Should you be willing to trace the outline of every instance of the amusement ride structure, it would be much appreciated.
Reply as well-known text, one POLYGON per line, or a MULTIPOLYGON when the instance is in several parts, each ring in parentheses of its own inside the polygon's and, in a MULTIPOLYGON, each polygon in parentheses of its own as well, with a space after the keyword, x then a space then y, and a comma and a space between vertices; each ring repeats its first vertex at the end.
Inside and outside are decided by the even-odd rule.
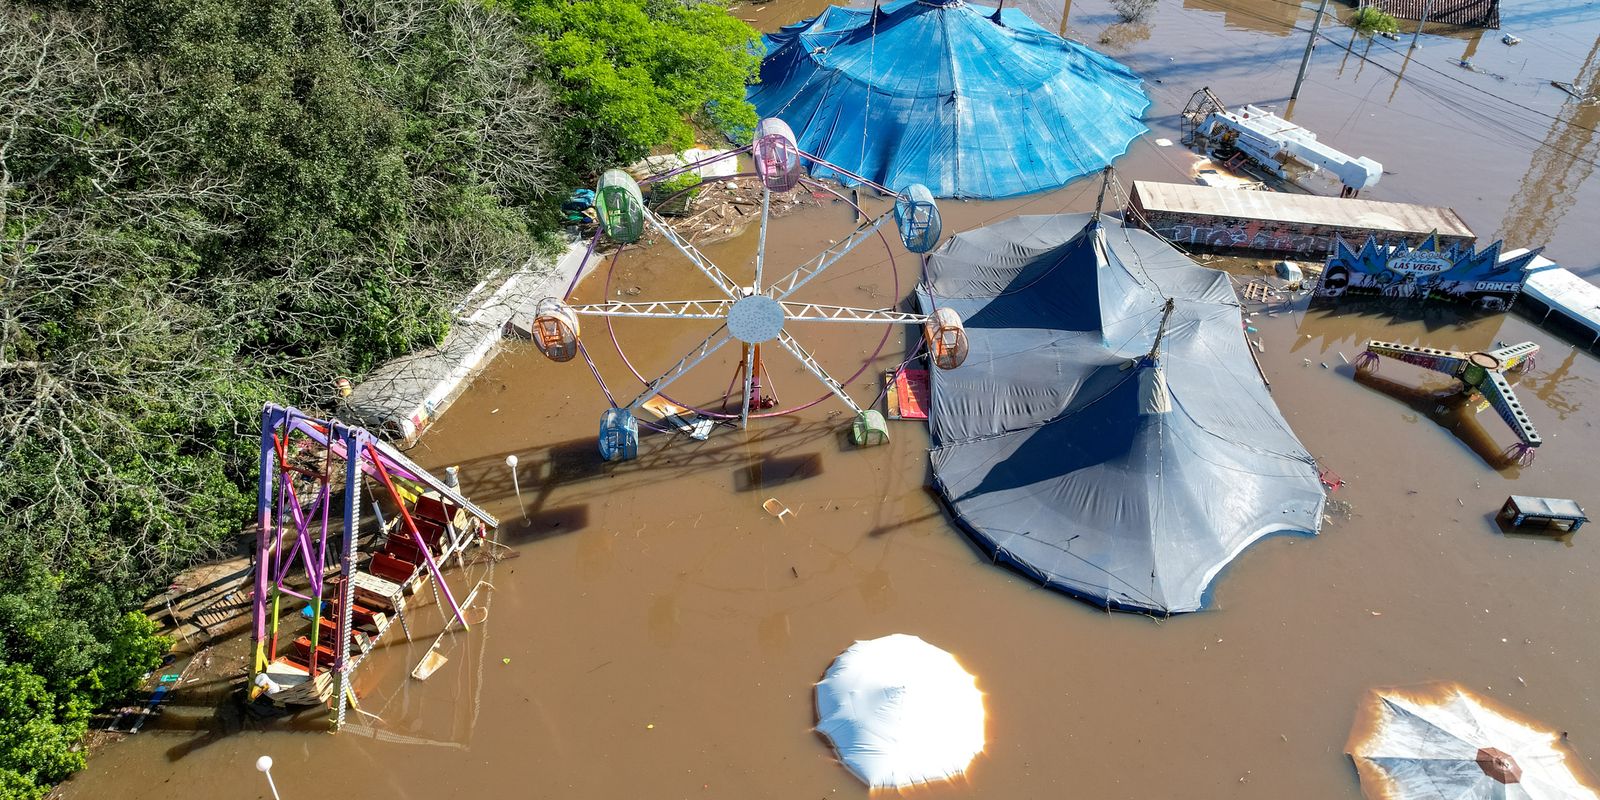
POLYGON ((330 705, 336 729, 344 724, 348 709, 359 703, 353 680, 355 671, 397 621, 409 641, 412 633, 405 617, 408 595, 430 585, 447 621, 468 625, 465 612, 478 588, 459 602, 439 572, 450 558, 462 565, 466 549, 481 545, 498 520, 462 496, 451 484, 442 481, 366 430, 331 420, 318 419, 294 408, 268 404, 263 411, 258 492, 258 521, 253 598, 251 700, 262 698, 283 706, 330 705), (377 487, 368 505, 377 519, 377 530, 363 537, 363 486, 369 481, 377 487))
POLYGON ((1353 363, 1359 372, 1376 373, 1382 356, 1453 377, 1461 383, 1463 392, 1477 394, 1499 414, 1521 441, 1509 448, 1505 455, 1523 466, 1530 465, 1542 441, 1505 376, 1505 371, 1525 372, 1534 366, 1539 347, 1536 343, 1526 342, 1486 351, 1470 352, 1453 351, 1371 340, 1353 363))
MULTIPOLYGON (((860 405, 843 388, 855 375, 839 382, 789 330, 789 323, 853 323, 871 325, 920 324, 930 360, 940 369, 954 369, 966 358, 967 344, 962 321, 952 309, 938 308, 929 314, 817 304, 794 299, 795 293, 874 235, 887 249, 890 270, 895 256, 880 228, 893 217, 903 246, 913 254, 926 254, 940 241, 941 219, 930 191, 916 183, 897 193, 799 149, 791 129, 781 120, 769 117, 758 124, 752 144, 644 179, 645 186, 748 152, 754 160, 754 172, 704 179, 710 181, 756 176, 761 192, 760 229, 752 277, 734 279, 645 204, 639 183, 622 170, 609 170, 600 178, 595 204, 601 226, 564 298, 547 298, 537 306, 532 337, 543 355, 561 363, 582 356, 612 404, 601 417, 599 447, 605 460, 629 460, 638 454, 638 411, 659 398, 702 418, 748 425, 751 419, 794 413, 836 396, 855 414, 851 438, 860 446, 888 439, 883 414, 860 405), (802 161, 845 173, 895 201, 892 208, 859 224, 848 236, 774 281, 764 274, 772 194, 803 188, 832 194, 856 207, 859 220, 867 215, 843 193, 803 175, 802 161), (675 247, 721 296, 702 300, 609 301, 595 304, 569 304, 567 300, 595 256, 601 235, 620 245, 610 258, 612 271, 626 246, 640 241, 647 227, 675 247), (633 400, 618 402, 581 341, 581 317, 638 318, 720 321, 719 327, 659 376, 646 381, 617 343, 619 355, 645 387, 633 400), (701 409, 666 396, 667 387, 733 341, 743 344, 744 355, 724 397, 724 410, 701 409), (775 342, 827 389, 819 398, 801 405, 777 409, 769 381, 764 389, 762 348, 775 342), (743 384, 737 413, 726 403, 736 384, 743 384)), ((888 335, 856 374, 867 368, 888 335)))

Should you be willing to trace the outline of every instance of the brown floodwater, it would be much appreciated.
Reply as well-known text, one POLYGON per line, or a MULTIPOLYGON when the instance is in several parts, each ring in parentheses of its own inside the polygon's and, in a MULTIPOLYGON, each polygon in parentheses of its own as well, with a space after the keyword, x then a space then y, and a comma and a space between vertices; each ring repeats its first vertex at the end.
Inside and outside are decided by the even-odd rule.
MULTIPOLYGON (((406 677, 442 624, 433 607, 412 614, 416 644, 392 640, 358 676, 368 717, 331 737, 314 713, 294 722, 215 722, 177 697, 168 716, 100 754, 61 791, 67 797, 166 798, 268 797, 253 761, 270 753, 281 797, 833 798, 867 795, 813 731, 812 683, 853 640, 911 632, 955 654, 986 694, 989 746, 962 781, 907 791, 916 797, 1156 797, 1357 798, 1360 789, 1343 747, 1367 688, 1451 679, 1563 732, 1591 772, 1600 771, 1600 697, 1593 678, 1600 652, 1600 550, 1587 530, 1562 538, 1502 534, 1491 518, 1508 493, 1572 497, 1594 506, 1600 361, 1515 314, 1463 323, 1446 311, 1412 319, 1306 310, 1303 304, 1255 318, 1275 399, 1309 451, 1348 482, 1333 496, 1351 508, 1316 537, 1274 536, 1251 547, 1219 577, 1210 611, 1164 620, 1102 612, 993 566, 958 533, 928 489, 927 433, 919 423, 892 422, 889 446, 852 450, 840 402, 714 434, 707 442, 647 434, 637 462, 602 464, 593 444, 605 399, 581 363, 551 364, 526 345, 510 345, 411 453, 428 466, 461 465, 463 488, 504 520, 499 535, 519 556, 451 578, 459 597, 480 577, 490 581, 486 621, 444 640, 449 663, 425 683, 406 677), (1345 363, 1368 337, 1468 350, 1533 339, 1545 349, 1517 391, 1546 441, 1531 468, 1498 466, 1496 454, 1515 440, 1495 416, 1439 401, 1444 380, 1398 363, 1359 383, 1345 363), (761 508, 771 497, 795 512, 779 522, 761 508), (504 462, 519 456, 519 497, 504 462)), ((1493 34, 1428 35, 1401 81, 1371 65, 1322 46, 1294 116, 1335 146, 1380 159, 1392 172, 1371 196, 1455 206, 1486 239, 1504 229, 1514 245, 1548 243, 1550 256, 1587 273, 1600 243, 1600 191, 1581 158, 1597 158, 1596 112, 1562 103, 1545 83, 1594 71, 1600 19, 1550 3, 1506 3, 1503 24, 1525 40, 1509 49, 1493 34), (1412 83, 1413 78, 1480 114, 1517 113, 1507 126, 1478 128, 1412 83), (1447 75, 1528 106, 1507 107, 1447 75), (1502 79, 1452 65, 1461 53, 1502 79)), ((1274 0, 1167 0, 1141 28, 1115 30, 1104 3, 1023 4, 1041 23, 1106 48, 1152 80, 1154 135, 1177 139, 1174 116, 1193 89, 1208 84, 1228 102, 1283 102, 1311 14, 1274 0)), ((815 302, 886 307, 908 294, 918 267, 900 248, 869 242, 802 292, 815 302)), ((861 403, 875 397, 881 373, 904 357, 904 331, 894 331, 876 358, 881 330, 796 323, 791 330, 840 379, 861 403)), ((666 247, 625 256, 582 284, 576 297, 713 298, 709 284, 666 247)), ((774 221, 765 272, 784 273, 853 227, 848 207, 830 202, 774 221)), ((646 378, 663 371, 711 330, 702 324, 631 319, 615 335, 646 378)), ((1091 209, 1098 186, 1091 179, 1050 194, 1001 203, 943 203, 947 233, 1020 214, 1091 209)), ((1190 155, 1141 140, 1118 166, 1123 179, 1187 180, 1190 155)), ((718 403, 739 358, 729 347, 671 388, 680 401, 718 403)), ((769 352, 766 362, 786 407, 814 399, 822 390, 783 353, 769 352)), ((612 390, 624 402, 640 390, 597 323, 585 338, 612 390)), ((749 274, 755 232, 705 248, 730 273, 749 274)), ((821 7, 780 1, 737 11, 767 30, 821 7)))

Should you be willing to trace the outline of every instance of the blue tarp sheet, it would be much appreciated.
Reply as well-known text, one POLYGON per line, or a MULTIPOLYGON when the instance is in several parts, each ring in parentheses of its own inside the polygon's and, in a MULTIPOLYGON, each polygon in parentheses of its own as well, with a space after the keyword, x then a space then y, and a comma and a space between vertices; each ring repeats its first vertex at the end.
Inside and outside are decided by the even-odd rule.
POLYGON ((1041 583, 1108 608, 1166 614, 1199 610, 1215 575, 1254 540, 1276 531, 1316 532, 1325 498, 1315 463, 1279 413, 1247 350, 1239 302, 1225 273, 1200 267, 1165 242, 1142 230, 1103 226, 1084 214, 1020 217, 955 236, 931 256, 919 299, 926 313, 938 306, 953 308, 965 320, 971 353, 960 368, 932 372, 931 454, 936 483, 961 526, 986 552, 1041 583), (1174 302, 1159 349, 1152 353, 1169 296, 1174 302))
MULTIPOLYGON (((1112 163, 1146 128, 1140 119, 1150 103, 1137 76, 1119 63, 1040 27, 1019 10, 1006 7, 995 22, 993 8, 938 0, 898 0, 873 10, 830 7, 820 15, 765 37, 768 54, 747 96, 762 117, 778 116, 794 128, 800 148, 897 192, 914 183, 925 183, 937 197, 1002 198, 1057 188, 1112 163)), ((812 175, 856 183, 817 165, 812 175)))

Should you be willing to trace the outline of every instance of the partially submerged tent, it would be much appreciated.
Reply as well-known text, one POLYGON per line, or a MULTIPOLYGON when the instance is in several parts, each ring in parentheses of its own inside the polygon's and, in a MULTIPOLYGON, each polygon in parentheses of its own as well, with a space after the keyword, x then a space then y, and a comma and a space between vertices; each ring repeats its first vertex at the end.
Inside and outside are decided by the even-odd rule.
POLYGON ((955 236, 931 256, 919 298, 925 312, 949 306, 964 319, 971 353, 961 369, 932 371, 932 462, 937 484, 959 523, 984 550, 1039 582, 1104 607, 1161 614, 1199 610, 1214 576, 1250 543, 1274 531, 1316 532, 1325 498, 1313 459, 1294 436, 1270 396, 1247 349, 1239 303, 1225 273, 1200 267, 1165 242, 1142 230, 1107 226, 1085 214, 1019 217, 955 236))
MULTIPOLYGON (((766 37, 767 53, 758 82, 747 92, 760 117, 780 117, 795 130, 800 148, 897 192, 913 182, 927 185, 936 197, 1001 198, 1056 188, 1112 163, 1146 128, 1140 119, 1150 103, 1137 76, 1117 62, 1040 27, 1018 9, 1000 11, 955 0, 895 0, 876 9, 829 8, 820 15, 766 37)), ((856 180, 817 164, 812 174, 855 184, 856 180)))
POLYGON ((899 788, 958 777, 985 746, 985 714, 982 695, 973 676, 965 671, 951 654, 912 635, 894 634, 876 639, 857 642, 837 657, 815 689, 818 729, 833 744, 842 762, 872 788, 899 788))
POLYGON ((1564 737, 1518 720, 1456 684, 1437 684, 1405 690, 1377 689, 1371 692, 1359 713, 1347 749, 1359 772, 1363 794, 1373 800, 1493 800, 1501 798, 1592 800, 1600 797, 1582 770, 1582 760, 1565 745, 1564 737))

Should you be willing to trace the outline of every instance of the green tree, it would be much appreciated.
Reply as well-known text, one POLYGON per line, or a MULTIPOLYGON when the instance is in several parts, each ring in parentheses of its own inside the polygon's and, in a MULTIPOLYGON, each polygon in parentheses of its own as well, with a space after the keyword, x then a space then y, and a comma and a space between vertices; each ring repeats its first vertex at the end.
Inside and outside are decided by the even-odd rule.
POLYGON ((88 713, 86 704, 71 695, 63 703, 47 689, 45 680, 22 665, 0 662, 0 797, 27 800, 43 797, 53 783, 82 768, 85 759, 78 744, 86 731, 88 713))
POLYGON ((565 162, 584 175, 594 175, 607 167, 635 161, 661 145, 683 150, 694 142, 693 123, 724 130, 752 129, 756 121, 754 110, 744 99, 745 86, 758 75, 761 49, 757 32, 727 12, 724 3, 692 0, 503 0, 520 14, 531 40, 540 48, 568 115, 562 125, 561 152, 565 162))
POLYGON ((89 709, 124 696, 167 648, 147 618, 128 611, 178 569, 221 552, 251 520, 257 420, 264 400, 316 407, 333 375, 359 375, 385 358, 434 342, 448 329, 454 298, 493 271, 521 268, 543 244, 535 210, 550 201, 554 158, 544 144, 553 108, 538 57, 511 12, 487 9, 475 0, 25 0, 0 4, 0 417, 0 722, 0 798, 33 796, 83 763, 77 747, 89 709))
POLYGON ((1355 11, 1351 18, 1351 27, 1364 36, 1370 36, 1381 33, 1393 34, 1398 32, 1399 24, 1397 19, 1375 6, 1364 6, 1355 11))

